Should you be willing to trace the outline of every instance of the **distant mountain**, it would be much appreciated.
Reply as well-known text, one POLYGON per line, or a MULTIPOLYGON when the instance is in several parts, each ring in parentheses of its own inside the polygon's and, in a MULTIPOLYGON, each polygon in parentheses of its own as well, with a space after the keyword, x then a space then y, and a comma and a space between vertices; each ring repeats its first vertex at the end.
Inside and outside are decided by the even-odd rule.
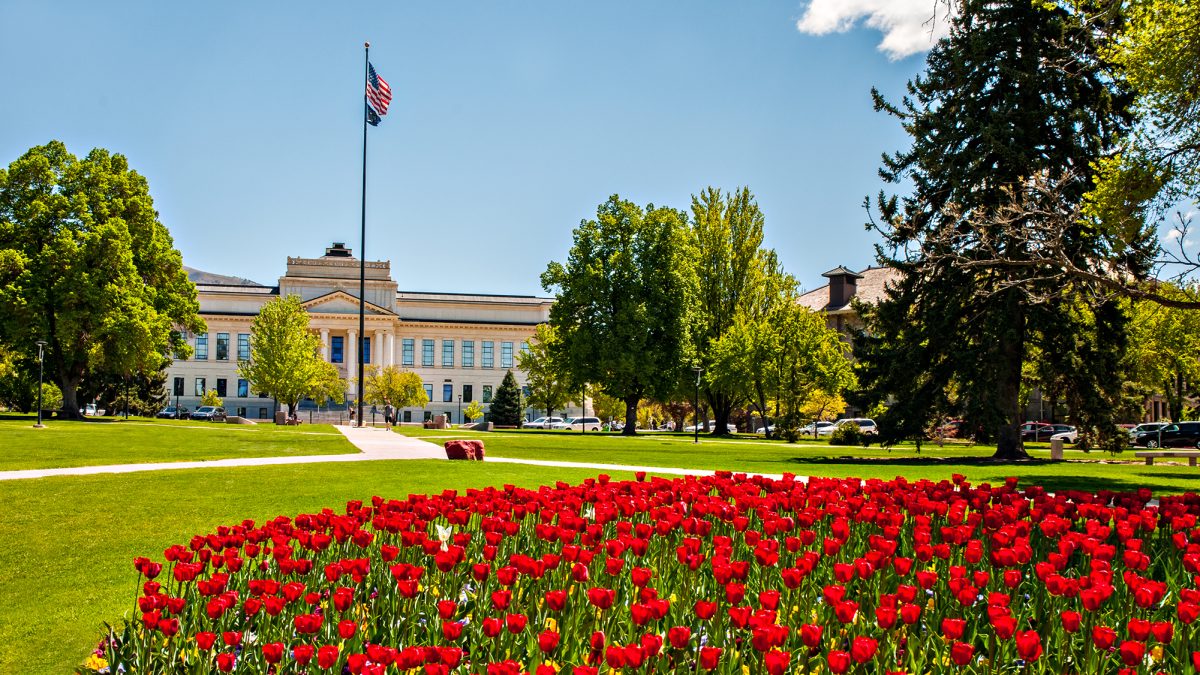
POLYGON ((212 273, 189 267, 185 265, 184 269, 187 273, 189 278, 193 283, 200 284, 230 285, 239 286, 262 286, 262 284, 243 278, 212 273))

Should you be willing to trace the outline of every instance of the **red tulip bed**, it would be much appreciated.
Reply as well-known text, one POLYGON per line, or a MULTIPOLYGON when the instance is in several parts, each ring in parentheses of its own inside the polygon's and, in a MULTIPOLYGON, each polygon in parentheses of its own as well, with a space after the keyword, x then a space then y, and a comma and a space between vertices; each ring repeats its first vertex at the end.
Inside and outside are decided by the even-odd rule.
POLYGON ((138 557, 134 616, 104 637, 92 662, 113 672, 374 673, 588 674, 599 673, 1009 673, 1190 673, 1200 656, 1193 625, 1200 613, 1200 496, 1188 494, 1151 503, 1147 489, 1134 494, 1064 492, 1051 495, 1036 487, 1020 490, 1014 478, 996 486, 951 482, 768 478, 720 473, 710 477, 613 482, 605 476, 576 485, 474 490, 350 503, 343 509, 229 526, 166 549, 161 562, 138 557))

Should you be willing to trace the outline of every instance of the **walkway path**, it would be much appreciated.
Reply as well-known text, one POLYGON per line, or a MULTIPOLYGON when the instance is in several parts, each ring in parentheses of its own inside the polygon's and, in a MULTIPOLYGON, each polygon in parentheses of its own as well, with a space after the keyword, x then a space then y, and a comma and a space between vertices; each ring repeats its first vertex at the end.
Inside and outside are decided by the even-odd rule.
MULTIPOLYGON (((0 480, 31 479, 35 478, 205 468, 213 468, 386 460, 429 459, 445 459, 445 452, 440 445, 416 438, 408 437, 379 428, 342 426, 335 426, 337 430, 362 452, 351 454, 280 457, 233 458, 216 460, 109 465, 9 471, 0 471, 0 480)), ((643 471, 656 474, 683 475, 710 475, 712 470, 544 460, 488 457, 487 462, 619 472, 632 472, 643 471)), ((774 478, 782 477, 777 475, 767 475, 774 478)))

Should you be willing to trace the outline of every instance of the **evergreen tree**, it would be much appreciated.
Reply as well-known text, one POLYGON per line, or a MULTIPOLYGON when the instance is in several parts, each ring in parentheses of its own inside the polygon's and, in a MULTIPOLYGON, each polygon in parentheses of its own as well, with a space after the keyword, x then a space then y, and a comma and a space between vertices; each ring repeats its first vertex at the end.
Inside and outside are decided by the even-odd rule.
POLYGON ((885 237, 878 256, 904 276, 881 304, 866 313, 867 329, 857 342, 863 405, 894 398, 879 424, 885 443, 922 434, 938 411, 948 408, 947 391, 953 387, 968 425, 997 440, 996 458, 1026 457, 1020 437, 1022 366, 1031 347, 1037 346, 1067 387, 1086 404, 1082 421, 1116 432, 1102 402, 1119 399, 1115 367, 1124 348, 1126 316, 1096 281, 1052 282, 1055 263, 1065 263, 1103 275, 1118 258, 1127 269, 1145 269, 1145 249, 1113 243, 1095 223, 1078 217, 1081 200, 1091 186, 1093 164, 1128 126, 1127 96, 1115 86, 1098 54, 1098 35, 1112 28, 1070 6, 1014 0, 995 2, 965 0, 949 34, 930 51, 927 74, 913 81, 900 105, 889 104, 875 91, 876 108, 898 116, 912 139, 912 148, 885 157, 880 176, 894 184, 912 178, 912 192, 902 199, 879 194, 880 223, 871 223, 885 237), (1060 253, 1057 261, 1039 256, 1049 246, 1060 253))
POLYGON ((490 408, 490 421, 497 425, 508 426, 517 426, 521 423, 523 406, 521 399, 521 391, 511 370, 508 370, 493 397, 490 408))

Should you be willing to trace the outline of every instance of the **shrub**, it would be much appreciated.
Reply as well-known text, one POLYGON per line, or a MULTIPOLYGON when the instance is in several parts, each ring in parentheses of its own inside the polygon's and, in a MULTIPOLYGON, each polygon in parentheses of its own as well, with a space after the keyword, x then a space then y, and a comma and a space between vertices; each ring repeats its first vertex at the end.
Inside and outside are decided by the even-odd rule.
POLYGON ((866 445, 866 440, 857 424, 849 423, 851 424, 841 424, 837 426, 830 438, 830 445, 841 446, 845 446, 866 445))

